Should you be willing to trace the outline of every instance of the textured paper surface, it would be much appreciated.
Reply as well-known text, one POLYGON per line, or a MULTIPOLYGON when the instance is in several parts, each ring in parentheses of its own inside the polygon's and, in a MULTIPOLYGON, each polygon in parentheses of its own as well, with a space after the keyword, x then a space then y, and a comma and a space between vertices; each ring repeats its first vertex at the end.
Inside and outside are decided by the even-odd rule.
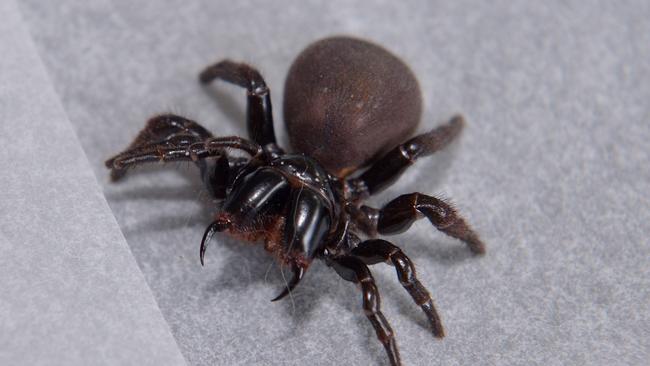
POLYGON ((226 57, 258 65, 272 89, 278 135, 286 142, 281 120, 282 84, 293 57, 311 41, 330 34, 350 34, 372 39, 406 59, 421 82, 425 107, 421 130, 428 129, 461 111, 469 122, 460 140, 446 151, 419 163, 391 189, 371 201, 376 206, 404 192, 418 191, 449 196, 486 240, 488 255, 474 259, 461 244, 436 232, 425 222, 417 223, 408 233, 391 238, 417 263, 421 281, 431 289, 449 335, 442 341, 434 340, 425 328, 425 318, 397 282, 390 266, 373 267, 381 291, 384 310, 396 331, 404 364, 644 365, 650 357, 649 201, 650 77, 650 10, 647 2, 409 2, 286 2, 175 1, 142 4, 123 0, 83 2, 68 0, 49 4, 28 0, 21 6, 52 79, 116 217, 183 354, 191 365, 307 364, 321 365, 386 363, 384 353, 362 313, 358 291, 321 264, 315 264, 290 300, 269 303, 284 283, 277 267, 262 249, 219 236, 208 253, 206 267, 199 267, 198 245, 213 208, 189 164, 166 169, 148 169, 116 185, 109 184, 103 160, 127 145, 151 114, 172 111, 196 119, 218 135, 244 134, 244 91, 222 84, 202 90, 196 80, 201 67, 226 57))
POLYGON ((0 365, 185 365, 184 360, 126 243, 99 187, 82 149, 60 103, 14 2, 2 0, 0 4, 0 55, 0 188, 0 365))

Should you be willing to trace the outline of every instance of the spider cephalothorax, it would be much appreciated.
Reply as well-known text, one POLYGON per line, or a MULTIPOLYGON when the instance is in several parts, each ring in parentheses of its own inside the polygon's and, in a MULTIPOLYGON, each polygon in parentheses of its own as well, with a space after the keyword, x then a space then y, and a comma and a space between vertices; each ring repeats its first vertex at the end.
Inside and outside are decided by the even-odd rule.
POLYGON ((425 217, 439 230, 466 243, 474 253, 483 254, 485 245, 449 204, 442 199, 418 193, 404 194, 378 209, 364 205, 363 201, 392 183, 419 158, 445 147, 462 129, 463 119, 456 116, 447 124, 407 140, 417 126, 421 110, 421 97, 417 82, 408 67, 385 49, 365 41, 344 37, 323 39, 308 47, 295 61, 287 78, 284 103, 285 117, 291 143, 299 152, 288 154, 276 144, 271 108, 270 92, 259 72, 246 64, 223 61, 207 68, 199 75, 203 84, 219 79, 245 87, 248 91, 247 122, 250 140, 239 137, 215 137, 196 122, 172 114, 152 117, 128 149, 107 161, 113 179, 120 179, 128 168, 147 162, 193 161, 200 169, 202 178, 214 198, 220 202, 218 211, 203 237, 200 249, 201 264, 209 241, 215 233, 225 232, 245 240, 264 242, 266 249, 275 255, 282 264, 290 267, 294 275, 287 286, 274 300, 283 298, 297 285, 314 259, 322 259, 345 280, 360 284, 364 310, 386 350, 392 365, 401 364, 392 329, 380 310, 380 297, 368 265, 385 262, 395 267, 399 281, 428 318, 435 337, 444 337, 444 331, 428 291, 417 279, 413 264, 400 248, 385 240, 376 238, 379 234, 394 234, 407 230, 415 220, 425 217), (234 157, 227 149, 241 150, 249 157, 234 157))

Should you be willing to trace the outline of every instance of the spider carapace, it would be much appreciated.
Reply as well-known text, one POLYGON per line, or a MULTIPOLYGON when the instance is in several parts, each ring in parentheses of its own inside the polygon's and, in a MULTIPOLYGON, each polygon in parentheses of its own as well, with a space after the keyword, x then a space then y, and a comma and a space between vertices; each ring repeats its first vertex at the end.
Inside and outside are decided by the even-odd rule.
POLYGON ((309 46, 295 60, 287 77, 284 99, 284 115, 290 141, 295 152, 290 154, 277 145, 274 131, 269 88, 259 72, 249 65, 225 60, 208 67, 199 76, 203 84, 221 80, 246 88, 248 139, 235 136, 215 137, 198 123, 180 116, 168 114, 152 117, 128 149, 105 162, 114 181, 123 176, 127 169, 149 162, 191 161, 197 165, 208 190, 219 203, 218 212, 204 234, 200 247, 201 264, 210 239, 217 233, 225 232, 245 240, 264 242, 265 248, 292 270, 293 276, 286 287, 273 301, 284 298, 300 281, 314 259, 323 260, 345 280, 359 284, 362 292, 362 306, 387 354, 392 365, 400 365, 400 358, 393 331, 380 309, 380 296, 368 265, 384 262, 394 266, 400 283, 428 318, 434 337, 444 337, 443 328, 429 293, 417 278, 413 264, 398 246, 377 236, 403 232, 417 219, 425 217, 441 232, 465 242, 475 254, 484 254, 484 245, 476 234, 449 203, 442 199, 419 193, 402 194, 379 209, 364 205, 364 200, 392 183, 419 158, 441 149, 456 137, 463 127, 463 119, 458 116, 429 132, 412 137, 421 115, 421 95, 417 81, 409 68, 398 58, 380 46, 363 40, 346 37, 334 37, 321 40, 309 46), (232 155, 231 150, 243 151, 245 157, 232 155))

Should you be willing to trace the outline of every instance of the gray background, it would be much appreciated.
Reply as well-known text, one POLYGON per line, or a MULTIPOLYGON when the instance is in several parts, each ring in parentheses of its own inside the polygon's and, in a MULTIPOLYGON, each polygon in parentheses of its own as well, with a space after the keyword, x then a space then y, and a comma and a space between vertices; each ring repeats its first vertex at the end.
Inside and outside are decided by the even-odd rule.
POLYGON ((225 57, 246 61, 259 67, 273 91, 277 133, 286 141, 281 121, 282 86, 288 67, 297 53, 314 39, 333 34, 350 34, 374 40, 401 56, 417 74, 426 101, 421 130, 427 130, 461 111, 469 122, 460 140, 444 152, 422 162, 397 184, 370 202, 378 205, 403 192, 418 191, 450 197, 488 243, 488 255, 474 259, 461 244, 438 233, 422 221, 407 233, 392 238, 418 265, 421 281, 431 289, 449 335, 439 342, 426 332, 424 317, 397 282, 390 266, 374 266, 385 312, 396 330, 404 364, 643 364, 650 356, 650 246, 648 239, 650 172, 647 167, 650 135, 650 4, 646 1, 612 2, 394 2, 285 2, 169 1, 164 4, 100 0, 87 3, 68 0, 45 4, 32 0, 19 3, 44 63, 124 235, 185 358, 192 365, 225 364, 365 364, 385 362, 385 355, 360 309, 359 293, 322 264, 315 264, 292 298, 277 304, 268 302, 283 285, 280 269, 262 249, 220 236, 211 248, 204 269, 198 264, 198 244, 213 208, 189 164, 170 169, 147 169, 117 185, 109 184, 102 160, 126 146, 151 114, 172 111, 199 120, 218 135, 244 134, 244 91, 221 84, 203 90, 195 80, 201 67, 225 57))
POLYGON ((135 261, 99 186, 43 65, 15 3, 2 0, 0 4, 0 114, 0 282, 0 365, 185 365, 184 360, 145 280, 135 261))

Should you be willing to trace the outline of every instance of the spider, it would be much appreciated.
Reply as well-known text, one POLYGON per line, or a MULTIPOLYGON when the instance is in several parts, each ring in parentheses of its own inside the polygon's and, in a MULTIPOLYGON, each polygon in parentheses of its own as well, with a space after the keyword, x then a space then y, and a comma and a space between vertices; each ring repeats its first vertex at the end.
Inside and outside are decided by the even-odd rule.
POLYGON ((400 357, 393 330, 381 311, 379 292, 368 265, 384 262, 394 266, 399 282, 425 314, 435 337, 443 338, 444 330, 430 294, 417 277, 414 265, 399 247, 377 236, 404 232, 418 219, 425 217, 439 230, 466 243, 473 253, 483 254, 485 249, 479 237, 449 203, 442 199, 416 192, 399 196, 378 209, 363 204, 364 200, 389 186, 415 161, 444 147, 458 135, 464 124, 462 117, 456 116, 444 125, 409 139, 419 122, 422 107, 419 86, 411 70, 398 58, 383 48, 367 41, 348 37, 334 37, 321 40, 307 47, 295 60, 287 77, 284 98, 284 115, 290 141, 296 152, 287 154, 276 142, 269 89, 258 70, 246 64, 225 60, 206 68, 199 76, 203 85, 219 79, 247 89, 247 128, 250 139, 234 136, 217 138, 196 122, 177 115, 168 114, 152 117, 127 150, 106 161, 113 180, 121 178, 128 168, 151 162, 191 161, 198 166, 203 181, 219 206, 218 211, 202 237, 199 262, 204 265, 204 255, 212 237, 221 231, 247 241, 263 241, 266 249, 293 272, 284 290, 271 301, 282 299, 300 282, 313 260, 321 259, 345 280, 358 284, 362 293, 362 307, 392 365, 400 365, 400 357), (242 154, 231 154, 236 149, 242 154))

